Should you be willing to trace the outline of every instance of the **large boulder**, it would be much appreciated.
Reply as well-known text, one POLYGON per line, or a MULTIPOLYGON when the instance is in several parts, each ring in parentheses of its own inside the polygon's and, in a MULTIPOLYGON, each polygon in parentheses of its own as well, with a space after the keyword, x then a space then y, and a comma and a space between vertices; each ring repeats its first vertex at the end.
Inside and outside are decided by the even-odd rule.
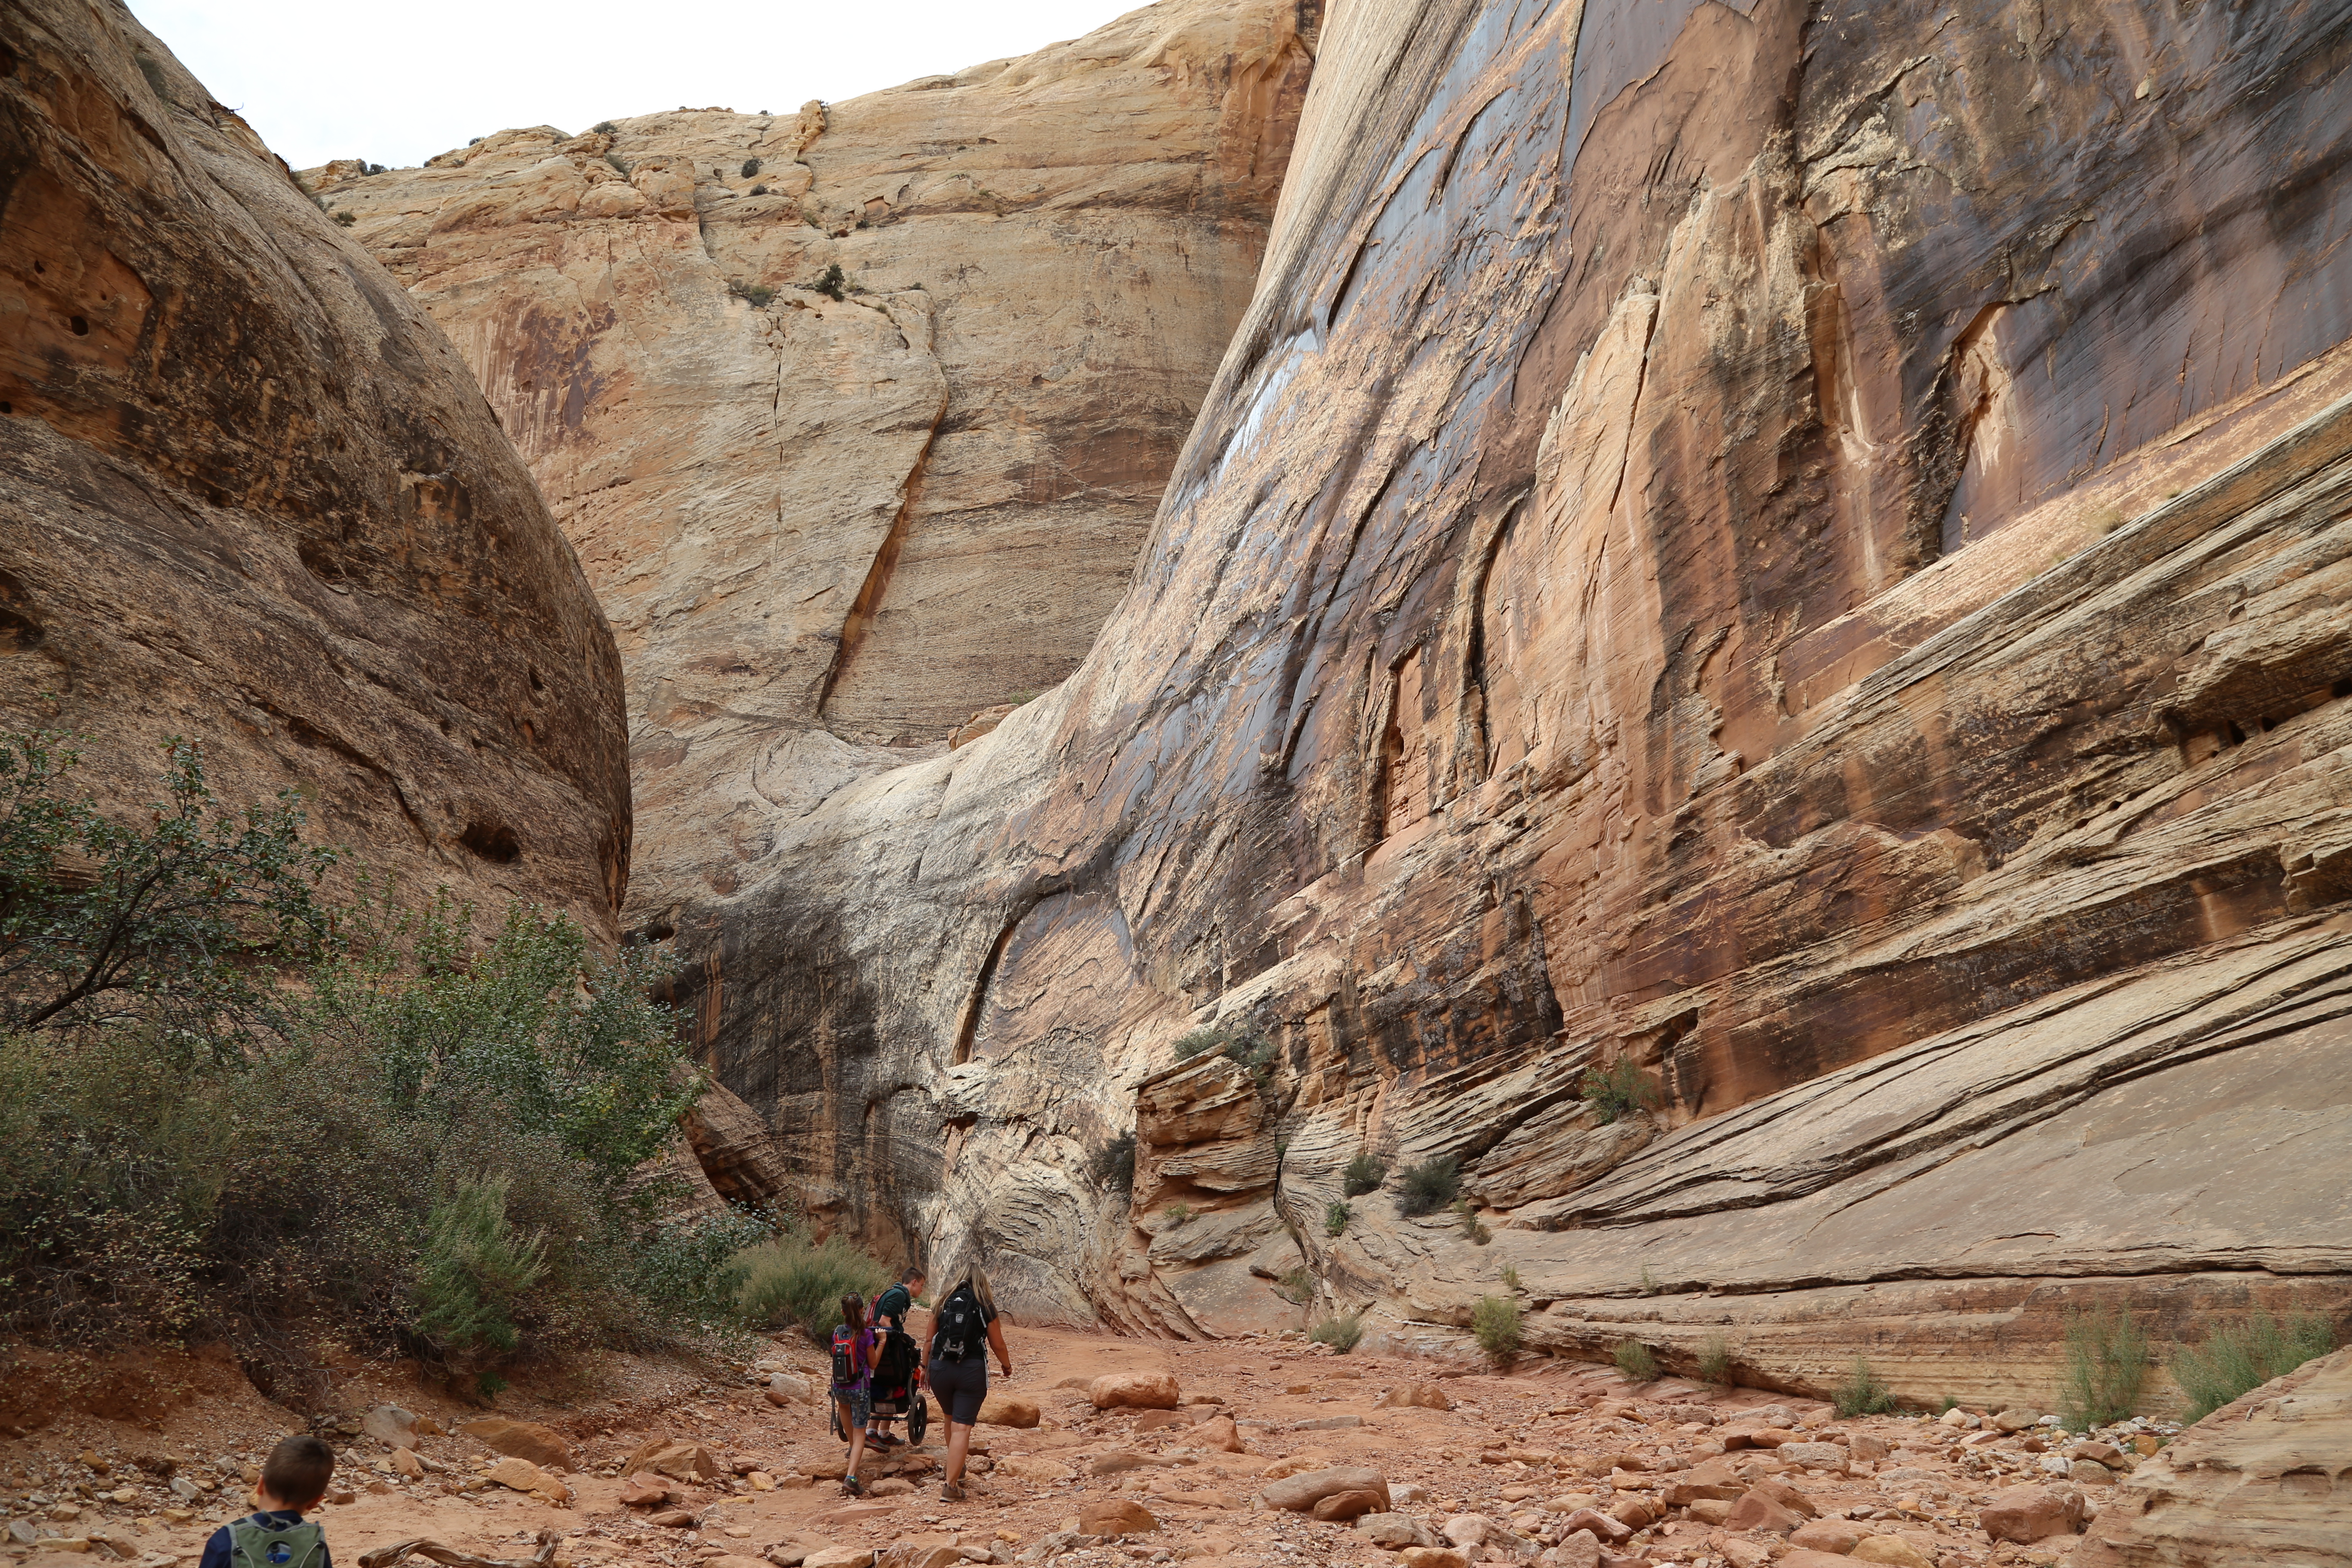
POLYGON ((2011 1487, 1997 1492, 1979 1510, 1979 1522, 1991 1541, 2030 1544, 2051 1537, 2074 1535, 2082 1521, 2084 1500, 2078 1491, 2029 1484, 2011 1487))
POLYGON ((1378 1471, 1365 1467, 1339 1467, 1283 1477, 1265 1485, 1259 1494, 1267 1507, 1307 1513, 1326 1498, 1350 1492, 1369 1493, 1378 1499, 1381 1509, 1389 1507, 1389 1493, 1385 1478, 1378 1471))
POLYGON ((2224 1568, 2240 1564, 2305 1563, 2337 1568, 2352 1563, 2352 1486, 2347 1485, 2345 1456, 2352 1452, 2352 1348, 2313 1361, 2215 1411, 2140 1464, 2102 1499, 2098 1515, 2072 1557, 2076 1568, 2224 1568))
POLYGON ((167 735, 202 742, 209 784, 226 802, 299 793, 316 837, 347 846, 371 871, 420 896, 444 885, 493 923, 514 899, 542 902, 610 941, 629 873, 632 814, 620 658, 585 574, 463 358, 427 314, 119 1, 23 0, 0 12, 0 723, 73 730, 86 761, 77 776, 110 813, 135 816, 160 794, 167 735))
POLYGON ((1094 1378, 1087 1387, 1087 1397, 1095 1408, 1174 1409, 1181 1405, 1180 1384, 1171 1372, 1133 1372, 1110 1373, 1094 1378))
POLYGON ((641 1445, 624 1462, 621 1468, 625 1476, 648 1471, 687 1481, 716 1479, 721 1469, 709 1451, 699 1444, 679 1439, 654 1438, 641 1445))

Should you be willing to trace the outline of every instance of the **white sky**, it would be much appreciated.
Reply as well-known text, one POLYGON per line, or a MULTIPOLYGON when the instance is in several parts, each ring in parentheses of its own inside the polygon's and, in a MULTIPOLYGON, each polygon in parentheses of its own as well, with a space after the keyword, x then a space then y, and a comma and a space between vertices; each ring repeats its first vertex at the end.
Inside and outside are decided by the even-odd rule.
POLYGON ((691 105, 789 113, 809 99, 839 100, 1078 37, 1136 7, 1142 0, 790 0, 756 5, 737 0, 129 0, 133 13, 226 105, 238 110, 288 163, 301 169, 343 156, 404 167, 499 129, 549 123, 575 134, 600 121, 691 105))

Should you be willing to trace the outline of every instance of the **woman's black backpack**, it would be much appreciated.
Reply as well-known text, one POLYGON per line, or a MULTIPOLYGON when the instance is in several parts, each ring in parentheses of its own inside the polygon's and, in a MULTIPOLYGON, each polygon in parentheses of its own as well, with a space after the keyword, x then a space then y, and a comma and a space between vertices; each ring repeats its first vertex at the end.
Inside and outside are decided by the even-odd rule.
POLYGON ((977 1297, 968 1283, 957 1287, 940 1304, 937 1313, 932 1348, 935 1358, 958 1363, 984 1353, 986 1321, 977 1297))

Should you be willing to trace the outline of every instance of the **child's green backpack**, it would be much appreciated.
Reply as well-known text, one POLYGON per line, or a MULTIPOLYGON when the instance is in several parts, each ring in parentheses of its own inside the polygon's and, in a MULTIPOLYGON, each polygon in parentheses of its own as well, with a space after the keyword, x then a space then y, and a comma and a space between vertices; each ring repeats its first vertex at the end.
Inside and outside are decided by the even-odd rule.
POLYGON ((247 1517, 227 1526, 231 1535, 230 1568, 317 1568, 327 1553, 323 1526, 308 1521, 283 1527, 260 1523, 247 1517))

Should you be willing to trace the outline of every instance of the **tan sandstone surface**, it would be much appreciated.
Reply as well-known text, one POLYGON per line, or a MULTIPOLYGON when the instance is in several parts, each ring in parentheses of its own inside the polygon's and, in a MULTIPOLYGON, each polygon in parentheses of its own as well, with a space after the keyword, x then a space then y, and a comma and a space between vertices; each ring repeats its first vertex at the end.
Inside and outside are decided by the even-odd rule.
POLYGON ((1318 5, 1290 0, 1169 0, 1068 43, 849 100, 773 114, 708 108, 642 116, 569 137, 549 127, 502 132, 413 169, 369 174, 351 161, 304 176, 458 344, 578 550, 616 631, 628 676, 638 834, 632 922, 658 929, 681 901, 730 892, 786 823, 856 776, 938 751, 974 715, 1030 697, 1073 668, 1126 584, 1167 476, 1249 296, 1307 81, 1318 5))
POLYGON ((1906 1396, 2048 1399, 2067 1310, 2126 1300, 2167 1343, 2240 1310, 2352 1303, 2352 1044, 2344 928, 2352 840, 2352 374, 2345 221, 2352 26, 2344 5, 2273 12, 2042 5, 2025 19, 1927 6, 1365 2, 1329 17, 1259 289, 1173 477, 1135 581, 1076 673, 972 745, 844 786, 787 819, 740 890, 680 918, 701 1042, 727 1084, 769 1120, 815 1202, 940 1265, 980 1247, 1023 1310, 1198 1335, 1260 1322, 1290 1269, 1388 1324, 1457 1323, 1514 1268, 1537 1343, 1580 1354, 1641 1337, 1678 1367, 1722 1332, 1753 1383, 1820 1391, 1862 1350, 1906 1396), (1276 1051, 1265 1089, 1172 1063, 1172 1041, 1207 1022, 1265 1031, 1276 1051), (1493 1238, 1397 1213, 1397 1173, 1450 1156, 1493 1238), (1607 1123, 1578 1094, 1588 1064, 1638 1069, 1659 1103, 1607 1123), (1391 1184, 1325 1227, 1359 1148, 1385 1159, 1391 1184), (1100 1156, 1136 1132, 1136 1202, 1100 1156))
POLYGON ((299 791, 315 830, 416 891, 444 884, 495 919, 511 899, 543 900, 612 937, 629 870, 631 819, 619 668, 612 636, 574 557, 459 358, 427 316, 121 5, 29 2, 0 10, 0 714, 10 725, 68 729, 82 736, 80 781, 113 810, 134 810, 161 794, 163 740, 180 734, 203 742, 211 784, 230 801, 299 791))

